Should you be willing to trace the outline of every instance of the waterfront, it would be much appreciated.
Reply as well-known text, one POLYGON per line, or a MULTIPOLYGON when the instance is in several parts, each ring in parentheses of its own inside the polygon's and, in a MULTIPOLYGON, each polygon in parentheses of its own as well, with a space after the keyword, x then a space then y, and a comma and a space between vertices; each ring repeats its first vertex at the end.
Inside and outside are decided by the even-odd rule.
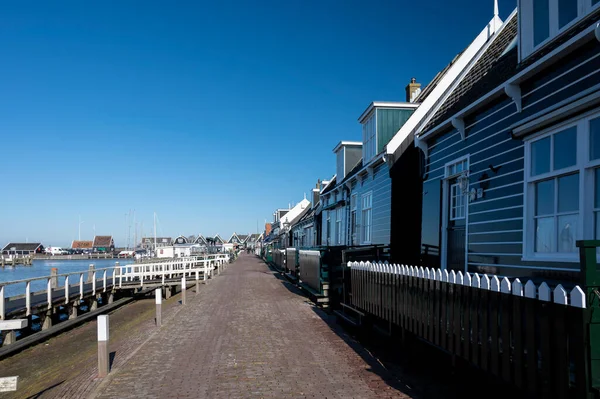
MULTIPOLYGON (((58 274, 81 271, 87 271, 90 264, 94 264, 96 269, 105 268, 114 266, 117 262, 121 265, 125 265, 133 263, 133 259, 92 259, 70 260, 42 260, 34 259, 32 266, 7 266, 0 270, 0 283, 11 281, 35 278, 37 277, 50 276, 52 268, 58 268, 58 274)), ((19 283, 15 285, 10 285, 6 287, 5 296, 8 297, 24 292, 19 283)), ((32 282, 32 291, 37 291, 46 289, 46 282, 42 280, 32 282)), ((59 278, 59 286, 64 284, 64 278, 59 278)))

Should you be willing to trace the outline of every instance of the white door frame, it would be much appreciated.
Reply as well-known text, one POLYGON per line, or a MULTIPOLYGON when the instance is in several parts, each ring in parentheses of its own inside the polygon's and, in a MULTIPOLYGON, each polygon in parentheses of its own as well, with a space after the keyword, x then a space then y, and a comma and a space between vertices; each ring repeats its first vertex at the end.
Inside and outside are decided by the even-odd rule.
MULTIPOLYGON (((443 271, 447 269, 448 234, 447 232, 449 216, 450 189, 449 180, 460 175, 460 173, 449 174, 449 166, 453 165, 466 160, 467 162, 467 172, 470 167, 470 157, 469 154, 456 158, 444 165, 444 177, 442 180, 442 231, 440 255, 441 259, 440 266, 443 271)), ((468 211, 469 205, 468 198, 468 194, 464 194, 465 198, 465 267, 464 272, 467 272, 468 258, 468 211)))

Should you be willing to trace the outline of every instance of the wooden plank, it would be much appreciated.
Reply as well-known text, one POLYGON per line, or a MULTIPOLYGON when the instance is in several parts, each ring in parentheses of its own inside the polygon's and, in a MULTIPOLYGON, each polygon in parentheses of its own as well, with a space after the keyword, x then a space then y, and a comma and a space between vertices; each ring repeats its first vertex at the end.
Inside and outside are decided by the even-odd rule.
POLYGON ((549 324, 553 330, 551 346, 553 352, 552 355, 551 391, 556 398, 568 398, 570 370, 569 365, 570 365, 567 345, 567 330, 566 326, 567 322, 567 306, 562 304, 547 304, 553 308, 549 314, 550 321, 549 324))
POLYGON ((489 371, 490 346, 489 342, 490 334, 490 296, 489 285, 487 289, 482 289, 480 296, 480 307, 481 311, 480 324, 481 336, 480 359, 480 367, 485 371, 489 371))
POLYGON ((436 346, 440 347, 440 339, 442 326, 441 321, 441 304, 442 300, 441 283, 438 279, 438 276, 436 272, 435 280, 431 280, 434 286, 434 292, 433 311, 432 318, 434 333, 434 341, 436 346))
POLYGON ((473 280, 471 294, 470 318, 471 322, 470 336, 471 342, 471 363, 477 367, 480 367, 480 313, 481 295, 482 291, 486 291, 486 289, 481 289, 481 282, 479 276, 475 273, 473 280))
POLYGON ((550 321, 552 309, 550 301, 550 290, 545 282, 540 285, 538 290, 539 294, 539 303, 538 312, 539 316, 540 336, 541 370, 541 391, 542 397, 547 398, 552 395, 552 358, 553 356, 552 343, 554 339, 554 332, 550 321))
POLYGON ((448 350, 448 341, 449 333, 448 329, 449 325, 449 320, 453 320, 450 318, 448 318, 449 309, 453 308, 452 307, 452 299, 448 293, 449 284, 446 278, 446 281, 439 281, 441 293, 440 306, 441 304, 440 313, 440 340, 439 345, 444 349, 448 350))
POLYGON ((8 320, 0 320, 0 331, 9 330, 16 330, 21 329, 27 327, 28 323, 28 319, 10 319, 8 320))
POLYGON ((574 386, 574 393, 573 397, 580 398, 587 398, 589 394, 588 385, 589 364, 588 362, 589 350, 586 346, 589 338, 589 333, 587 327, 587 321, 591 318, 590 313, 590 309, 575 307, 569 307, 567 314, 567 327, 569 334, 569 352, 573 362, 574 386))
POLYGON ((511 307, 512 303, 512 296, 507 293, 501 293, 501 315, 500 313, 501 327, 500 333, 501 341, 501 375, 505 382, 512 382, 511 365, 511 321, 512 311, 511 307))
POLYGON ((522 285, 519 279, 517 279, 513 282, 512 293, 512 312, 511 325, 513 348, 512 358, 513 372, 513 383, 520 389, 524 388, 524 368, 525 358, 523 350, 523 327, 524 323, 523 314, 523 301, 522 296, 523 294, 522 285))
POLYGON ((524 331, 525 336, 524 341, 526 354, 527 391, 532 395, 536 395, 538 384, 538 360, 536 336, 536 314, 538 302, 536 299, 536 295, 537 289, 535 285, 532 281, 528 281, 525 286, 524 315, 525 326, 524 331))
POLYGON ((493 375, 500 376, 499 368, 499 316, 498 318, 500 303, 500 293, 492 290, 491 289, 489 302, 490 306, 489 310, 490 318, 489 322, 490 334, 490 365, 489 370, 493 375))
POLYGON ((464 305, 463 328, 463 357, 470 362, 471 358, 472 345, 471 334, 471 327, 472 309, 471 305, 472 297, 472 292, 474 288, 465 285, 463 293, 464 305))

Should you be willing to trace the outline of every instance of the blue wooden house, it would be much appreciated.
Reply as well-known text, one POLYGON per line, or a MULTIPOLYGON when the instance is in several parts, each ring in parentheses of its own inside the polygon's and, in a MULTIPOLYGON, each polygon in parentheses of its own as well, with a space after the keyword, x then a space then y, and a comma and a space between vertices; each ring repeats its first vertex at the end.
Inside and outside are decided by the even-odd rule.
POLYGON ((423 153, 422 247, 439 248, 439 255, 432 257, 423 253, 428 265, 457 270, 515 276, 539 277, 566 280, 576 277, 580 265, 575 240, 600 238, 600 24, 600 0, 520 0, 516 11, 507 19, 469 73, 462 77, 454 95, 448 97, 427 124, 417 132, 413 143, 423 153))

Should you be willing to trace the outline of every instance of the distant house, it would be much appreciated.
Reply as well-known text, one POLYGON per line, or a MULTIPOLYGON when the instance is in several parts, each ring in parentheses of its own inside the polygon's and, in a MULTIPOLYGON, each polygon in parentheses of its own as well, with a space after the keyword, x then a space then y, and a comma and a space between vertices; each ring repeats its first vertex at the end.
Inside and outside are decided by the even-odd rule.
POLYGON ((114 247, 114 242, 112 236, 96 236, 94 237, 93 246, 93 251, 96 252, 110 252, 114 251, 115 245, 114 247))
POLYGON ((236 232, 234 232, 231 237, 227 240, 227 243, 234 244, 240 244, 241 242, 240 238, 239 237, 236 232))
POLYGON ((171 246, 173 242, 171 237, 144 237, 143 239, 142 237, 141 247, 146 250, 151 250, 155 248, 155 242, 156 244, 156 248, 171 246))
POLYGON ((214 245, 221 246, 226 242, 221 238, 219 234, 216 234, 213 239, 214 245))
POLYGON ((240 243, 242 244, 246 244, 247 240, 249 236, 250 235, 247 235, 239 234, 238 237, 240 239, 240 243))
POLYGON ((93 241, 89 240, 74 240, 72 243, 71 248, 73 249, 88 250, 92 250, 93 248, 93 241))
POLYGON ((260 240, 262 238, 263 234, 258 234, 254 233, 249 235, 246 241, 246 246, 252 248, 256 248, 257 244, 260 240))
POLYGON ((31 255, 44 252, 44 247, 39 243, 14 243, 10 242, 2 249, 2 254, 6 255, 10 254, 25 255, 31 255))
POLYGON ((188 239, 185 236, 181 235, 174 240, 174 244, 186 244, 188 243, 188 239))
POLYGON ((194 242, 196 244, 202 245, 206 246, 208 244, 206 239, 200 234, 199 234, 194 242))

